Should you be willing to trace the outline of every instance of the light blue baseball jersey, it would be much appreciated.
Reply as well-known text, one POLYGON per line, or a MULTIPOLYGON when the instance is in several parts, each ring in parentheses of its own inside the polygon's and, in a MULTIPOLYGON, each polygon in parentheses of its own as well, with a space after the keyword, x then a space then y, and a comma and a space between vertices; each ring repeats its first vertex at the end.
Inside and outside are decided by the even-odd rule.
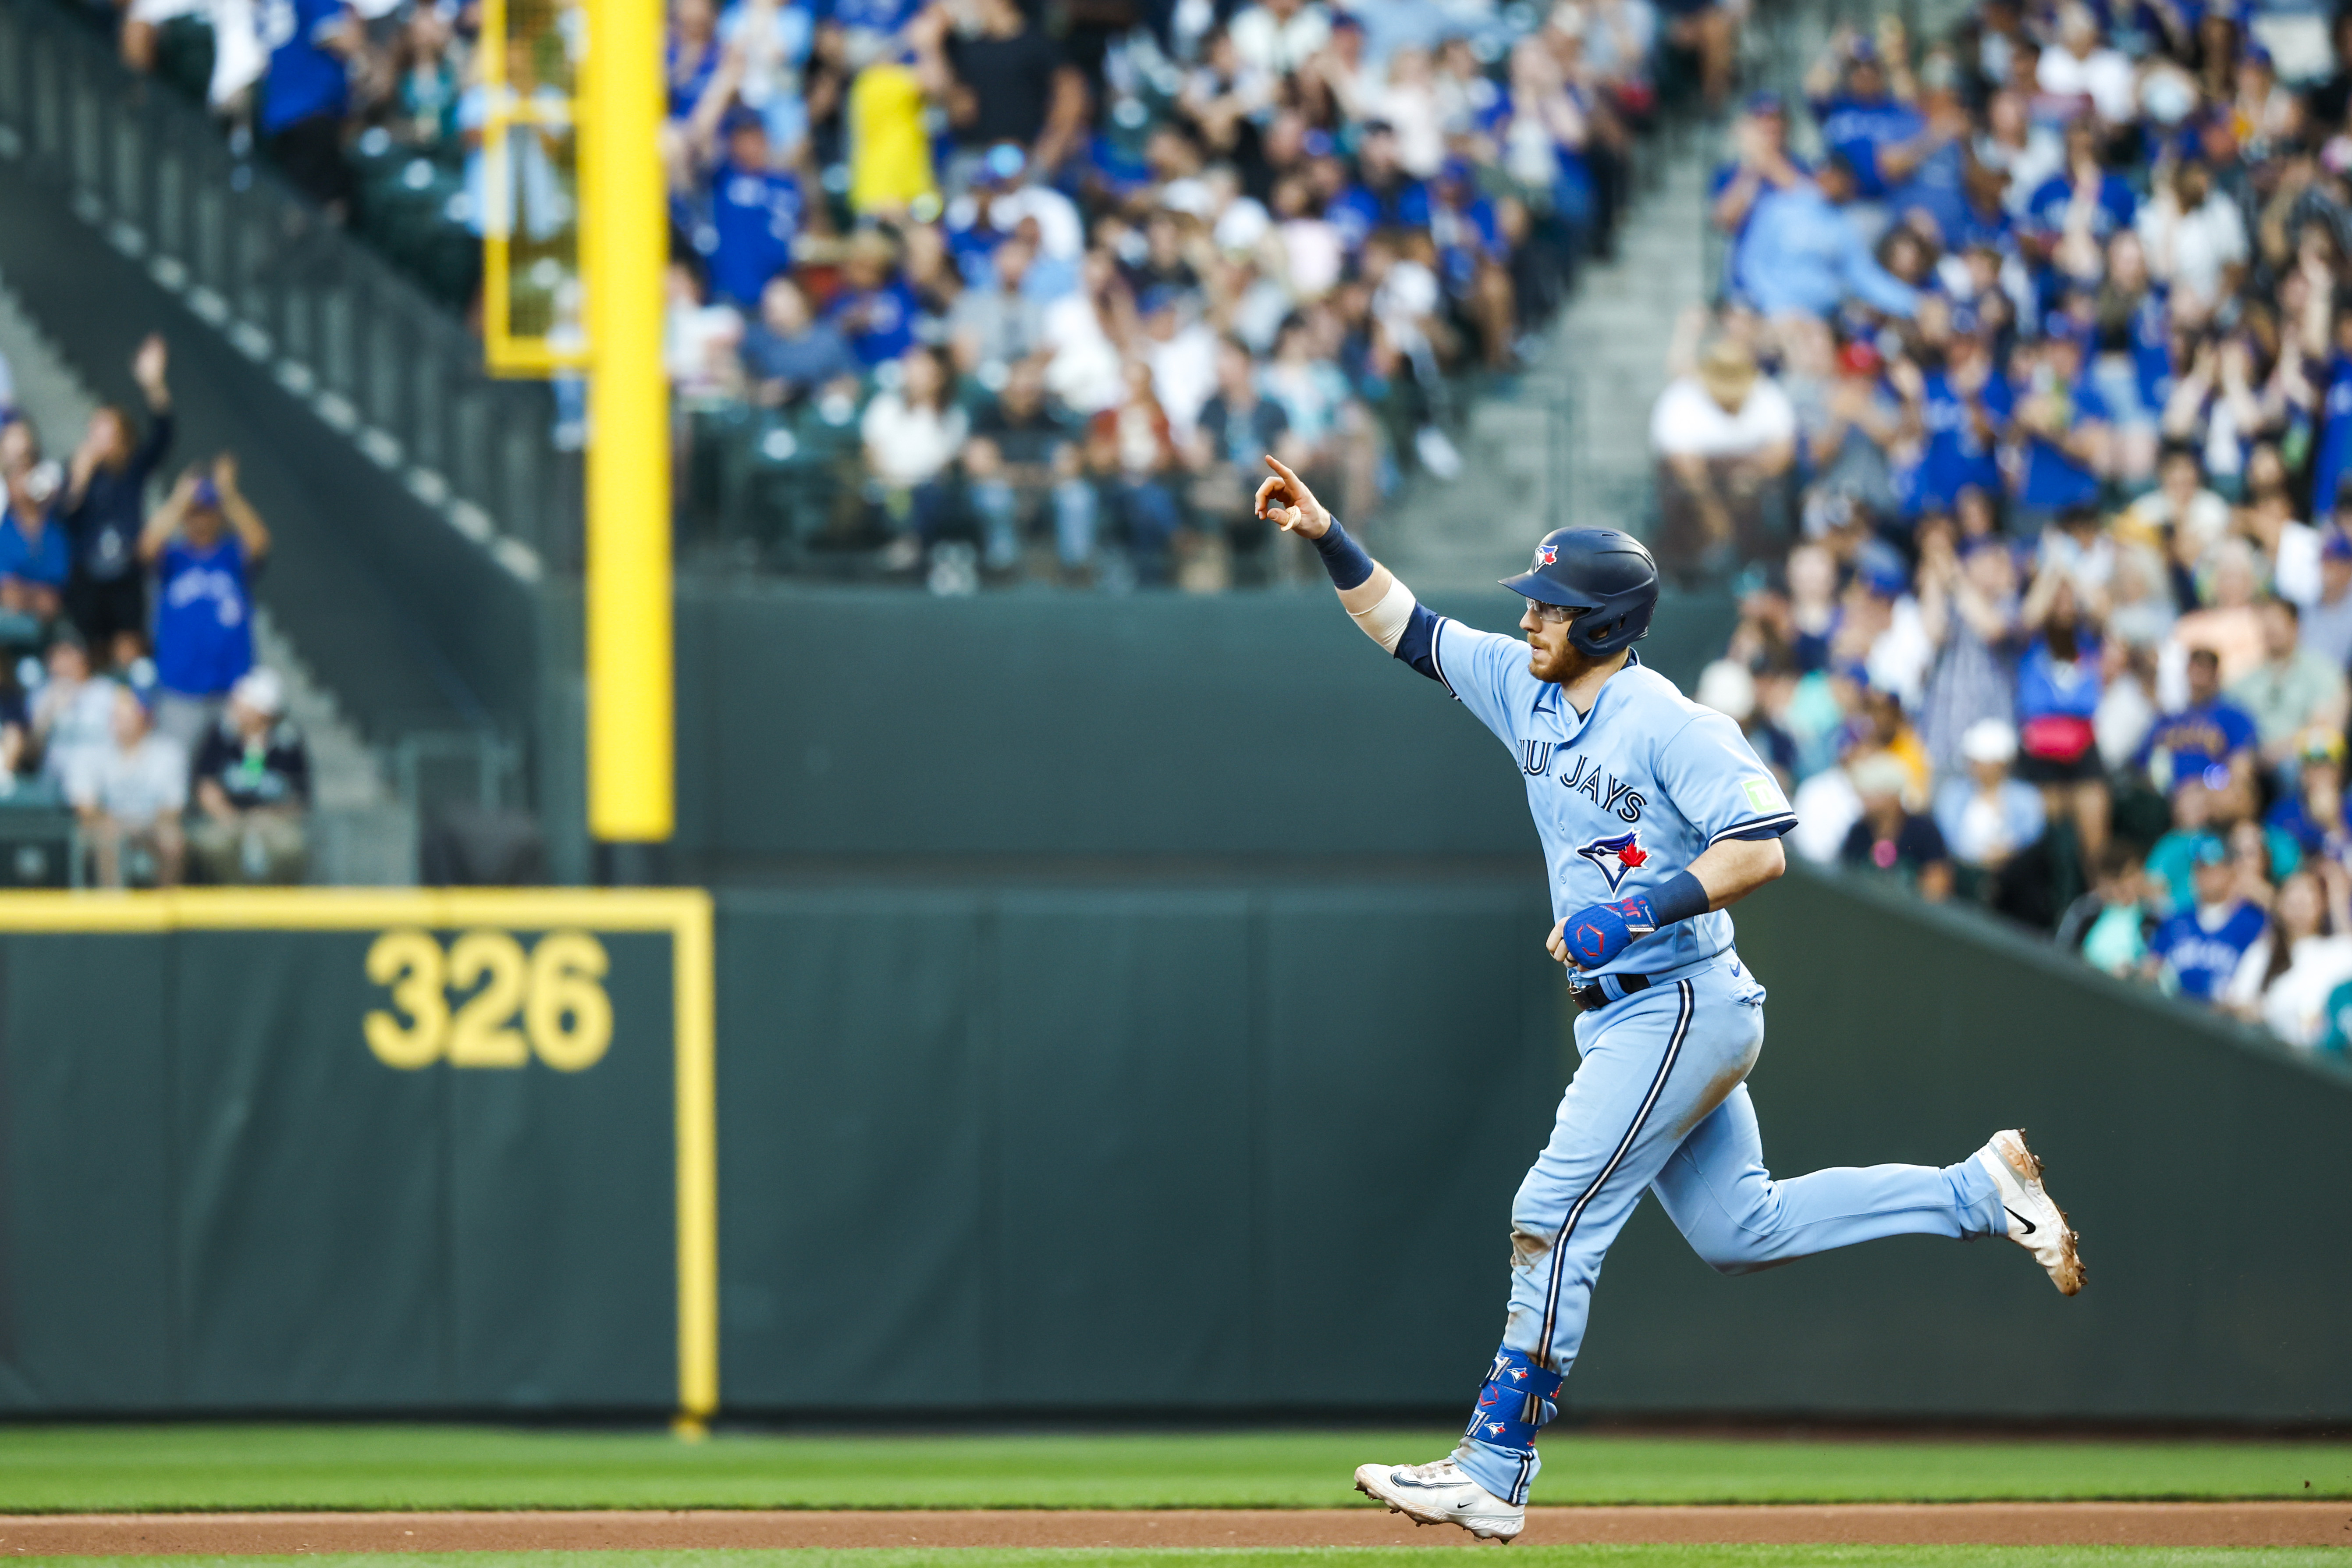
MULTIPOLYGON (((1550 894, 1556 921, 1589 905, 1655 891, 1719 839, 1778 837, 1795 826, 1796 816, 1771 772, 1757 756, 1734 720, 1686 699, 1671 681, 1634 659, 1603 683, 1591 713, 1579 716, 1560 687, 1530 674, 1527 643, 1431 615, 1428 654, 1437 679, 1515 752, 1551 876, 1550 894)), ((1721 910, 1674 923, 1631 942, 1612 962, 1576 975, 1654 974, 1716 956, 1733 947, 1732 917, 1721 910)))

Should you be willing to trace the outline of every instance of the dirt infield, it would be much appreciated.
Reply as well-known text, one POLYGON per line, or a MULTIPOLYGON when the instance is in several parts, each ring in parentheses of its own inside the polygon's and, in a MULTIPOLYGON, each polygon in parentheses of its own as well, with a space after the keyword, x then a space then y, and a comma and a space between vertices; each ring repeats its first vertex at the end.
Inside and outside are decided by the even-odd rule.
MULTIPOLYGON (((70 1515, 0 1517, 0 1555, 219 1554, 498 1550, 667 1550, 803 1547, 1230 1547, 1472 1543, 1456 1529, 1419 1529, 1402 1517, 1363 1508, 1320 1510, 625 1511, 70 1515)), ((2210 1547, 2352 1545, 2352 1503, 2339 1502, 2113 1502, 1603 1507, 1531 1508, 1523 1542, 1923 1544, 2059 1544, 2210 1547)))

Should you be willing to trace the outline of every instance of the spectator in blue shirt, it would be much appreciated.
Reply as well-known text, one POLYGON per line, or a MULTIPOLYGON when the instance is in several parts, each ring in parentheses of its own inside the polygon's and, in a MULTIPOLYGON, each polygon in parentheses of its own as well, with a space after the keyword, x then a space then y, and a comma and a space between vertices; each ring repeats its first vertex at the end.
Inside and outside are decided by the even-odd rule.
POLYGON ((1875 153, 1880 174, 1888 185, 1887 203, 1891 213, 1903 221, 1928 220, 1944 247, 1957 245, 1962 237, 1968 213, 1968 174, 1975 161, 1969 149, 1970 121, 1945 67, 1938 64, 1945 75, 1931 83, 1921 96, 1925 112, 1922 130, 1908 141, 1879 147, 1875 153))
POLYGON ((843 335, 831 324, 814 320, 803 291, 790 276, 779 274, 762 289, 759 320, 747 331, 740 348, 742 362, 756 401, 774 407, 794 403, 837 379, 858 377, 862 368, 843 335))
POLYGON ((1906 479, 1905 512, 1914 518, 1927 511, 1953 510, 1962 490, 1972 486, 1991 494, 2002 488, 1997 448, 2006 431, 2013 405, 2009 384, 1995 372, 1990 349, 1980 335, 1955 332, 1941 356, 1929 355, 1915 387, 1906 376, 1895 384, 1916 406, 1914 414, 1925 436, 1906 479))
POLYGON ((1734 123, 1730 136, 1735 157, 1717 166, 1711 178, 1708 195, 1710 217, 1716 227, 1737 242, 1743 236, 1759 198, 1769 192, 1792 188, 1807 177, 1808 170, 1789 150, 1786 106, 1779 92, 1760 91, 1749 97, 1744 114, 1734 123))
POLYGON ((270 51, 257 121, 266 151, 291 184, 318 202, 331 207, 349 204, 351 174, 342 153, 343 119, 349 106, 348 62, 361 50, 364 40, 361 24, 345 0, 267 0, 258 7, 263 43, 270 51))
POLYGON ((2082 344, 2072 335, 2061 333, 2044 340, 2037 353, 2021 350, 2015 355, 2016 426, 2024 436, 2025 461, 2018 493, 2018 522, 2022 531, 2037 533, 2063 510, 2097 503, 2111 455, 2108 409, 2095 383, 2082 374, 2082 344))
POLYGON ((156 575, 154 651, 157 681, 156 728, 188 751, 218 719, 226 693, 253 666, 251 579, 271 546, 268 530, 239 489, 236 459, 223 452, 206 470, 199 464, 184 472, 167 502, 149 520, 139 543, 140 557, 156 575))
POLYGON ((2314 464, 2312 493, 2315 510, 2333 517, 2339 526, 2352 526, 2352 509, 2345 506, 2346 481, 2352 479, 2352 310, 2337 313, 2333 331, 2333 353, 2326 364, 2326 378, 2322 405, 2320 442, 2314 464))
POLYGON ((2137 761, 2161 790, 2190 778, 2200 779, 2218 794, 2236 790, 2251 795, 2255 769, 2256 725, 2251 717, 2221 693, 2218 655, 2209 647, 2191 648, 2186 659, 2189 703, 2177 712, 2160 716, 2142 746, 2137 761))
POLYGON ((845 337, 861 364, 868 370, 903 355, 913 343, 918 302, 911 289, 898 275, 896 247, 878 229, 860 229, 848 240, 844 268, 845 289, 835 298, 824 319, 845 337))
POLYGON ((10 479, 0 509, 0 610, 31 616, 46 625, 56 617, 71 568, 70 549, 57 504, 63 479, 55 462, 44 461, 10 479))
POLYGON ((1427 186, 1405 171, 1399 161, 1395 132, 1386 121, 1375 121, 1367 123, 1359 151, 1359 176, 1330 205, 1324 216, 1341 232, 1350 254, 1360 251, 1365 241, 1378 229, 1428 228, 1433 209, 1427 186))
POLYGON ((1844 208, 1854 197, 1854 172, 1842 156, 1832 154, 1814 179, 1759 197, 1734 260, 1736 289, 1766 316, 1794 313, 1826 319, 1849 298, 1882 313, 1909 319, 1917 308, 1918 292, 1882 267, 1844 208))
POLYGON ((2015 708, 2021 746, 2017 776, 2042 789, 2048 818, 2072 820, 2084 868, 2096 868, 2103 858, 2109 832, 2111 802, 2094 721, 2105 687, 2104 649, 2098 619, 2079 595, 2070 573, 2044 565, 2028 593, 2019 618, 2035 635, 2019 663, 2015 708))
POLYGON ((2048 178, 2031 195, 2027 208, 2028 222, 2049 236, 2064 237, 2074 225, 2102 246, 2116 232, 2131 227, 2138 204, 2126 180, 2100 163, 2097 123, 2086 115, 2069 125, 2066 134, 2066 163, 2064 169, 2048 178))
POLYGON ((2208 1003, 2217 1000, 2246 952, 2263 933, 2266 921, 2262 910, 2235 892, 2236 870, 2222 840, 2209 835, 2195 847, 2193 878, 2195 901, 2191 907, 2176 912, 2159 926, 2149 942, 2148 968, 2187 996, 2208 1003))
POLYGON ((2352 826, 2347 826, 2343 771, 2345 742, 2341 732, 2316 729, 2308 733, 2298 749, 2299 768, 2292 789, 2284 792, 2265 817, 2265 828, 2287 834, 2307 858, 2322 858, 2342 862, 2352 857, 2352 826))
POLYGON ((1927 131, 1927 120, 1891 89, 1887 69, 1873 39, 1842 27, 1806 77, 1806 90, 1826 149, 1845 160, 1853 170, 1859 199, 1876 202, 1889 195, 1889 183, 1879 158, 1881 149, 1911 142, 1927 131))
POLYGON ((791 265, 793 240, 801 226, 805 204, 798 178, 772 168, 766 122, 754 110, 738 110, 730 114, 726 126, 726 153, 711 174, 710 219, 707 261, 713 297, 748 308, 756 305, 768 280, 791 265))

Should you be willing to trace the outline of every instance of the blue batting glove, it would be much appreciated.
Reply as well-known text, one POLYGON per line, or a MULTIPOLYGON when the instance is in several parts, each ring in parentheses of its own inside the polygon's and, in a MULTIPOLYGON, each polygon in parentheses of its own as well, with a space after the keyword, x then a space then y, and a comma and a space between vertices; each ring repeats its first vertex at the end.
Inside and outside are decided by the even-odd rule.
POLYGON ((1638 895, 1616 902, 1592 904, 1567 917, 1561 931, 1571 962, 1583 970, 1601 967, 1619 954, 1635 939, 1654 932, 1659 925, 1649 897, 1638 895))

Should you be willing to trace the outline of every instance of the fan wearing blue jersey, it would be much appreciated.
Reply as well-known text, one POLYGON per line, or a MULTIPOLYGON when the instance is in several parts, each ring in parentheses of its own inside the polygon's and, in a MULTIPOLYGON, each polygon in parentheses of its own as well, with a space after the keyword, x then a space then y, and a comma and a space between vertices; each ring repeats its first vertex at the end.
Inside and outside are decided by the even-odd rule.
POLYGON ((1481 1538, 1515 1538, 1539 1462, 1534 1435, 1557 1412, 1560 1385, 1580 1351, 1590 1296, 1606 1251, 1646 1190, 1711 1267, 1741 1274, 1882 1236, 2008 1237, 2027 1249, 2065 1295, 2084 1279, 2075 1235, 2042 1184, 2040 1163, 2012 1129, 1955 1165, 1839 1168, 1778 1181, 1764 1168, 1758 1121, 1744 1082, 1762 1047, 1764 989, 1736 954, 1729 906, 1783 873, 1781 837, 1797 820, 1774 777, 1730 719, 1691 701, 1634 654, 1658 603, 1657 568, 1640 542, 1613 529, 1566 528, 1545 535, 1528 571, 1503 583, 1525 602, 1517 638, 1476 630, 1431 611, 1356 543, 1292 471, 1270 457, 1257 515, 1314 542, 1350 617, 1390 654, 1444 688, 1505 744, 1520 772, 1549 868, 1554 917, 1545 944, 1566 967, 1580 1059, 1552 1132, 1510 1207, 1511 1281, 1505 1327, 1461 1444, 1433 1464, 1361 1466, 1357 1489, 1422 1522, 1459 1524, 1481 1538))

